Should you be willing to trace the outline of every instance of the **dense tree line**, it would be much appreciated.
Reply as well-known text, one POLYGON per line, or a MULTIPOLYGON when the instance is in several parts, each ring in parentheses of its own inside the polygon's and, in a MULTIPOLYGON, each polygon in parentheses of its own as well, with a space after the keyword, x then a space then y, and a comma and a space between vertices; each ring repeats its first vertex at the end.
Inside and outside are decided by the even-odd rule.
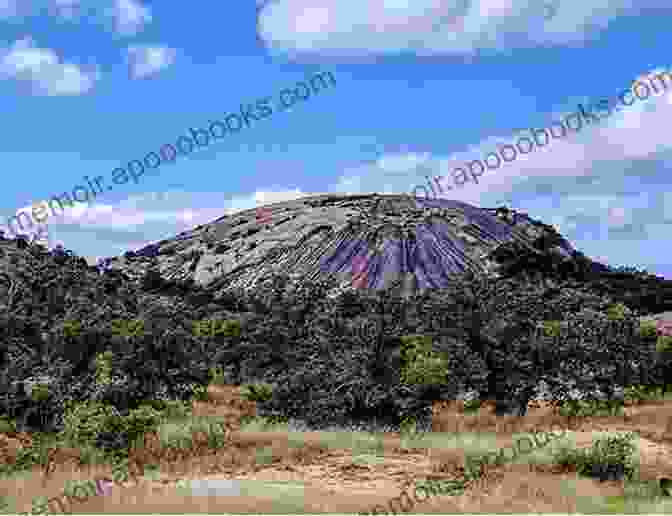
POLYGON ((567 399, 572 388, 614 396, 616 387, 643 382, 668 384, 666 357, 655 351, 655 338, 640 335, 635 301, 654 310, 671 302, 667 284, 631 271, 591 271, 589 261, 577 259, 573 269, 534 254, 500 252, 504 272, 500 277, 456 279, 451 288, 422 291, 404 299, 387 290, 351 289, 336 297, 330 296, 331 278, 297 285, 286 276, 278 275, 251 291, 215 291, 195 286, 192 282, 169 281, 151 271, 137 282, 118 270, 90 266, 72 253, 46 251, 38 246, 0 240, 0 260, 7 266, 0 280, 0 414, 14 418, 25 429, 59 429, 67 401, 103 400, 124 414, 149 399, 188 399, 193 385, 206 385, 213 367, 221 367, 229 383, 267 382, 274 385, 272 399, 259 405, 263 414, 303 418, 318 427, 353 419, 374 419, 396 423, 408 416, 425 417, 434 399, 452 399, 469 388, 478 391, 482 399, 496 399, 499 413, 522 412, 542 379, 556 400, 567 399), (448 357, 440 381, 410 383, 399 380, 410 362, 435 365, 434 356, 448 357), (207 336, 194 334, 194 325, 205 319, 236 321, 240 332, 207 336), (103 385, 96 381, 96 358, 105 351, 111 351, 111 381, 103 385), (122 336, 114 332, 115 320, 142 321, 142 332, 122 336), (564 329, 552 337, 539 329, 544 321, 563 321, 564 329), (615 320, 606 314, 617 301, 631 308, 615 320), (419 346, 412 355, 407 343, 429 342, 429 350, 419 346), (35 384, 48 386, 36 396, 35 384))

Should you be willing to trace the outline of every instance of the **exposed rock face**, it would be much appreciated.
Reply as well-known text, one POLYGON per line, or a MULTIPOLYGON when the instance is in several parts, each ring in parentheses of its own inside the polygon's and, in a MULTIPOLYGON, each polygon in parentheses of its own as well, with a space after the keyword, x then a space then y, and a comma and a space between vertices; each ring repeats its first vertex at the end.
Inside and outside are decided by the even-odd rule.
POLYGON ((332 273, 337 287, 346 288, 352 286, 378 289, 398 284, 403 292, 447 286, 455 274, 470 272, 477 274, 494 273, 497 264, 489 255, 503 243, 516 242, 528 247, 543 234, 560 241, 555 250, 559 256, 569 257, 574 249, 550 227, 506 208, 482 209, 458 201, 442 200, 413 200, 407 196, 370 194, 366 195, 325 195, 278 203, 224 217, 179 235, 175 239, 158 242, 136 252, 135 257, 114 259, 111 266, 123 268, 127 273, 143 274, 148 268, 157 268, 165 279, 193 279, 196 283, 218 290, 226 288, 250 288, 273 272, 293 273, 297 281, 322 279, 332 273))

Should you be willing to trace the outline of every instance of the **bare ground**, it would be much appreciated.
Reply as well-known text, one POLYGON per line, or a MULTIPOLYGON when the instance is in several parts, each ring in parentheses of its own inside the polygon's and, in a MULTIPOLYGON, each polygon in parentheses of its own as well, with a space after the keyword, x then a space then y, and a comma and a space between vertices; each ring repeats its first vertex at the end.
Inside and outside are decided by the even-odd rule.
MULTIPOLYGON (((205 435, 194 434, 192 450, 180 452, 162 445, 157 434, 146 435, 144 448, 132 451, 131 460, 143 465, 159 464, 159 476, 146 475, 113 488, 110 494, 67 503, 69 512, 80 514, 103 513, 117 514, 250 513, 351 513, 368 511, 378 503, 388 509, 388 502, 419 479, 458 478, 466 450, 512 447, 516 433, 568 429, 567 438, 581 448, 589 447, 600 431, 635 431, 638 435, 639 480, 657 481, 661 477, 672 478, 672 419, 672 403, 652 402, 626 408, 625 416, 567 419, 540 403, 523 418, 493 416, 488 405, 475 415, 465 415, 457 404, 434 411, 432 433, 426 434, 424 444, 412 448, 396 433, 381 435, 377 445, 362 443, 363 436, 319 432, 241 431, 239 421, 242 415, 254 413, 254 404, 240 400, 238 387, 210 386, 208 402, 194 402, 194 416, 214 416, 225 419, 230 430, 226 444, 221 449, 208 448, 205 435), (269 482, 258 489, 225 496, 190 496, 176 485, 180 479, 232 479, 269 482)), ((623 481, 600 482, 554 466, 542 452, 528 463, 488 466, 484 478, 469 485, 460 496, 438 496, 416 504, 410 513, 534 513, 589 512, 595 500, 624 494, 623 481)), ((113 478, 110 465, 79 465, 80 452, 76 449, 58 449, 53 455, 53 470, 47 474, 37 467, 24 474, 0 478, 0 494, 13 498, 16 512, 30 512, 32 499, 39 496, 59 497, 68 479, 113 478)), ((30 435, 0 435, 2 460, 11 462, 17 447, 30 441, 30 435)))

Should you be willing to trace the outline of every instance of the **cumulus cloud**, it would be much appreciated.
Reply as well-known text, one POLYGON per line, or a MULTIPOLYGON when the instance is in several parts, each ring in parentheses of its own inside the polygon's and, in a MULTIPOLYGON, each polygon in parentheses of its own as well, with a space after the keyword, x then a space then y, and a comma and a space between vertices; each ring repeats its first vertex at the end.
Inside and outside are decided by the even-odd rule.
POLYGON ((277 202, 296 199, 311 195, 298 189, 288 190, 258 190, 250 195, 223 199, 218 192, 202 192, 196 193, 180 191, 152 192, 131 196, 114 204, 100 202, 76 203, 71 207, 64 205, 63 211, 56 209, 56 214, 47 206, 47 219, 40 210, 47 201, 39 201, 19 209, 16 213, 26 213, 30 219, 30 224, 24 216, 20 218, 23 230, 14 222, 10 236, 17 233, 40 238, 51 248, 61 241, 57 238, 65 234, 70 235, 65 240, 71 240, 77 235, 95 234, 96 243, 121 249, 136 249, 162 238, 168 238, 199 225, 209 223, 225 215, 277 202), (40 214, 41 224, 32 218, 33 206, 40 214))
MULTIPOLYGON (((347 169, 333 187, 333 191, 347 193, 409 193, 424 197, 423 185, 432 194, 426 181, 438 176, 443 193, 434 185, 438 197, 457 200, 484 207, 503 204, 532 213, 535 218, 551 222, 581 250, 599 249, 599 255, 617 257, 619 262, 642 266, 642 249, 658 238, 651 258, 670 255, 665 252, 672 229, 672 194, 666 193, 668 180, 661 172, 669 167, 672 151, 667 122, 672 115, 672 74, 661 67, 635 78, 633 83, 602 97, 610 100, 611 115, 606 116, 606 110, 592 110, 599 115, 599 121, 585 122, 578 131, 568 129, 564 138, 550 138, 545 146, 534 145, 533 150, 524 155, 517 153, 514 160, 482 173, 476 184, 473 179, 456 186, 456 177, 463 178, 458 169, 469 170, 470 163, 485 159, 492 151, 501 155, 504 145, 516 145, 521 137, 531 138, 528 132, 490 137, 447 155, 414 152, 404 149, 391 151, 378 144, 370 147, 370 159, 347 169), (622 91, 631 91, 624 98, 632 104, 626 107, 617 98, 622 91)), ((569 110, 548 115, 538 129, 548 129, 555 122, 569 122, 572 128, 578 127, 576 112, 580 101, 585 108, 602 99, 578 100, 569 110)), ((472 165, 477 174, 481 171, 479 165, 472 165)), ((554 133, 561 134, 558 126, 554 126, 554 133)), ((529 146, 523 142, 521 146, 525 151, 529 146)), ((494 156, 488 162, 495 164, 494 156)))
POLYGON ((129 71, 129 76, 134 79, 146 78, 157 74, 158 72, 174 63, 177 54, 176 50, 168 47, 146 46, 131 46, 126 51, 126 59, 129 71))
POLYGON ((143 30, 144 26, 152 21, 151 10, 137 0, 115 0, 113 7, 109 8, 107 12, 114 19, 116 31, 123 35, 133 35, 143 30))
POLYGON ((269 47, 281 52, 354 55, 388 53, 411 50, 423 55, 446 54, 474 54, 481 50, 507 50, 513 47, 529 47, 579 44, 592 37, 597 37, 602 29, 618 17, 639 15, 643 9, 671 7, 661 0, 588 0, 581 2, 559 2, 555 0, 423 0, 408 1, 372 0, 365 2, 358 0, 322 0, 318 5, 312 0, 279 0, 264 6, 259 15, 259 34, 269 47))
MULTIPOLYGON (((400 192, 411 192, 414 184, 426 184, 422 176, 441 177, 440 184, 446 197, 477 204, 487 195, 509 193, 520 189, 522 184, 561 178, 577 178, 594 176, 597 166, 617 167, 626 171, 633 162, 667 155, 672 149, 672 142, 669 137, 668 121, 672 113, 672 74, 661 67, 638 77, 625 90, 637 90, 640 100, 632 93, 625 98, 631 102, 631 106, 624 106, 615 95, 605 95, 613 109, 611 116, 604 116, 607 110, 591 109, 596 114, 601 113, 597 122, 585 120, 577 132, 567 128, 565 138, 550 138, 546 146, 533 145, 533 149, 525 154, 517 152, 515 160, 496 167, 495 157, 488 158, 493 168, 482 173, 477 183, 471 180, 458 187, 456 183, 463 182, 459 169, 468 171, 472 162, 485 159, 494 151, 501 156, 504 145, 517 145, 521 138, 531 138, 530 132, 491 137, 447 156, 426 153, 400 152, 379 155, 371 162, 348 169, 335 187, 337 191, 352 191, 352 185, 359 185, 363 191, 379 191, 381 184, 392 185, 400 192), (643 85, 649 88, 648 99, 643 85)), ((555 134, 561 135, 560 126, 553 126, 555 122, 567 124, 567 118, 571 127, 577 127, 577 106, 571 111, 547 115, 546 129, 552 126, 555 134)), ((586 110, 601 99, 589 99, 582 104, 586 110)), ((526 151, 529 145, 523 140, 519 147, 526 151)), ((480 167, 475 163, 472 167, 479 174, 480 167)), ((510 159, 512 150, 505 150, 506 156, 510 159)))
POLYGON ((76 64, 63 62, 52 49, 38 48, 32 38, 27 37, 17 41, 10 47, 0 52, 0 77, 7 79, 12 79, 28 86, 32 94, 49 96, 72 95, 79 95, 90 91, 99 78, 99 73, 96 68, 88 72, 76 64))
POLYGON ((56 15, 60 17, 68 20, 72 20, 78 17, 81 13, 82 6, 81 4, 81 0, 51 0, 52 4, 51 9, 56 15))
POLYGON ((19 9, 18 0, 0 0, 0 19, 5 19, 14 17, 19 16, 19 9))

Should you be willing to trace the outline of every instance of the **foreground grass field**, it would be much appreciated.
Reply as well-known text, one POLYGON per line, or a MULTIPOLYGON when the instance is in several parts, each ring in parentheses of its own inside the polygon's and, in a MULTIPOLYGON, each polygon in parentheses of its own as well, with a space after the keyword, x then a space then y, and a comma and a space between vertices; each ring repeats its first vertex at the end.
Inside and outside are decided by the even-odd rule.
MULTIPOLYGON (((404 490, 428 480, 443 480, 460 477, 467 456, 513 447, 516 439, 534 432, 567 429, 565 436, 510 463, 484 466, 483 474, 456 496, 435 496, 412 507, 412 513, 624 513, 671 513, 672 501, 660 487, 660 478, 672 478, 672 401, 657 398, 626 407, 619 416, 566 416, 541 403, 524 418, 493 416, 488 404, 466 412, 458 404, 438 405, 433 417, 433 432, 376 434, 345 432, 295 432, 280 424, 271 425, 255 416, 254 402, 242 399, 240 387, 210 385, 206 401, 193 401, 190 414, 167 416, 157 430, 147 433, 129 454, 130 470, 139 472, 136 477, 112 486, 106 493, 64 502, 68 512, 85 514, 190 513, 354 513, 370 511, 377 504, 387 508, 389 502, 404 490), (635 433, 629 458, 611 456, 609 460, 631 463, 634 469, 630 478, 601 481, 586 475, 576 450, 594 458, 592 446, 610 436, 624 436, 628 432, 635 433), (225 494, 204 496, 191 490, 190 480, 231 481, 225 494)), ((38 444, 34 436, 9 433, 2 436, 4 473, 0 480, 0 494, 5 505, 0 511, 12 513, 33 511, 41 497, 51 498, 61 496, 69 483, 103 476, 114 478, 111 458, 81 444, 63 442, 63 436, 52 436, 38 444)), ((53 503, 48 512, 57 510, 53 503)))

